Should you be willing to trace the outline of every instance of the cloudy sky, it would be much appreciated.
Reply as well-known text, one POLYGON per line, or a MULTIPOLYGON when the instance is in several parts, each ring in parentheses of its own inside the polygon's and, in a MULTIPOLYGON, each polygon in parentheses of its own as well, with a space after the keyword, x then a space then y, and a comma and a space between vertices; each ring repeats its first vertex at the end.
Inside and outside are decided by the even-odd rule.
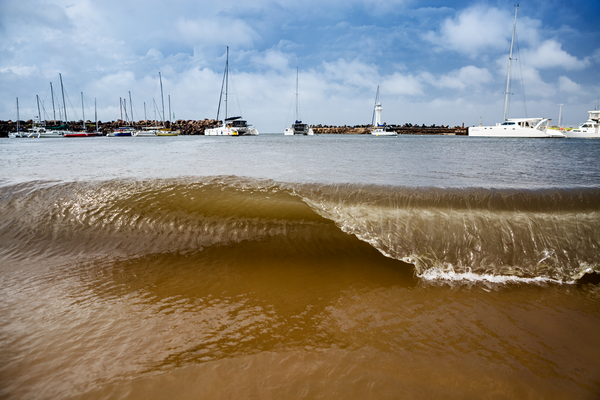
MULTIPOLYGON (((19 98, 21 120, 37 116, 36 94, 41 99, 44 119, 52 119, 51 81, 54 87, 56 108, 61 101, 59 72, 63 79, 69 120, 81 120, 81 95, 83 91, 85 118, 93 121, 95 98, 100 121, 116 120, 120 117, 119 98, 132 98, 134 119, 144 119, 144 103, 147 117, 154 118, 156 106, 161 109, 159 71, 162 75, 167 110, 169 94, 175 119, 216 118, 227 45, 230 49, 230 78, 229 115, 240 113, 261 132, 281 132, 293 121, 296 71, 298 67, 300 116, 308 124, 344 125, 371 124, 376 90, 379 85, 384 121, 390 124, 462 125, 493 124, 502 120, 509 50, 515 11, 514 2, 499 1, 327 0, 169 0, 0 0, 0 120, 16 119, 16 98, 19 98)), ((519 5, 509 117, 550 117, 556 124, 562 102, 563 126, 577 125, 585 120, 600 98, 600 3, 596 0, 530 0, 519 5)))

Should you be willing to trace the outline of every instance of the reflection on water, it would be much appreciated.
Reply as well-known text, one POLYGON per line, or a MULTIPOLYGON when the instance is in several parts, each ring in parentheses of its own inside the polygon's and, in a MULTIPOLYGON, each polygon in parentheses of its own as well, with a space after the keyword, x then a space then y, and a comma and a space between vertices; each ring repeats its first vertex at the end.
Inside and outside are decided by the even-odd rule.
POLYGON ((276 396, 278 388, 293 398, 305 395, 394 398, 399 392, 418 397, 467 394, 480 398, 492 390, 502 398, 524 393, 539 397, 588 397, 600 390, 597 346, 590 346, 597 338, 600 292, 595 285, 572 286, 490 285, 481 287, 416 284, 408 267, 385 257, 358 240, 354 252, 340 253, 337 259, 308 256, 287 258, 282 253, 260 254, 252 248, 260 244, 247 243, 186 255, 162 254, 136 259, 50 267, 43 273, 12 274, 3 278, 0 305, 1 326, 3 395, 14 398, 82 396, 86 398, 163 398, 171 389, 176 397, 198 395, 204 398, 236 398, 248 390, 257 397, 276 396))

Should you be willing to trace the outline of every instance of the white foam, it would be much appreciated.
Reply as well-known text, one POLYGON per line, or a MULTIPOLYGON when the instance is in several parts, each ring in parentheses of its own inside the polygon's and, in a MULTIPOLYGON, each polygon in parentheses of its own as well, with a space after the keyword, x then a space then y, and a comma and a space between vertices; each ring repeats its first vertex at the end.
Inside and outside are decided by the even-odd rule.
POLYGON ((529 278, 510 275, 476 274, 470 271, 466 272, 443 271, 433 268, 423 272, 422 274, 417 274, 418 277, 427 281, 444 281, 453 282, 486 283, 503 284, 516 283, 539 284, 549 283, 564 284, 572 284, 576 281, 566 281, 544 277, 539 277, 529 278))

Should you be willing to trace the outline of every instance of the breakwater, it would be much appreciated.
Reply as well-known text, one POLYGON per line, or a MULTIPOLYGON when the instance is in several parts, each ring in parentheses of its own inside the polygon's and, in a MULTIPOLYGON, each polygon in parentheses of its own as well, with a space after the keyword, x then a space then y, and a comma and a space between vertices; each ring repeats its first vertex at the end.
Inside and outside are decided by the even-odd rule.
MULTIPOLYGON (((439 126, 433 125, 429 126, 421 125, 403 124, 405 125, 388 125, 387 129, 395 131, 399 134, 422 135, 467 135, 467 128, 459 126, 452 127, 448 126, 439 126)), ((221 122, 214 119, 205 119, 201 120, 178 120, 173 122, 165 121, 164 127, 180 130, 182 135, 203 135, 206 129, 218 126, 221 122)), ((342 126, 324 125, 312 125, 313 131, 317 134, 369 134, 373 128, 371 125, 342 126)), ((102 122, 98 121, 98 130, 106 135, 119 127, 123 126, 123 122, 119 121, 102 122)), ((16 121, 0 121, 0 137, 7 137, 9 133, 17 131, 17 125, 16 121)), ((132 123, 135 129, 143 129, 144 127, 159 126, 163 125, 162 121, 147 120, 143 120, 132 123)), ((74 131, 82 131, 83 121, 68 121, 68 129, 74 131)), ((29 119, 28 121, 20 121, 20 128, 22 132, 32 128, 34 121, 29 119)), ((96 123, 91 121, 86 121, 85 125, 88 132, 94 132, 96 129, 96 123)), ((59 122, 55 123, 48 121, 45 126, 49 127, 59 125, 59 122)))
MULTIPOLYGON (((205 129, 217 126, 221 123, 214 119, 205 119, 203 120, 179 120, 172 122, 166 121, 166 122, 151 120, 145 120, 134 122, 133 127, 140 130, 146 127, 159 126, 163 126, 177 130, 180 130, 182 135, 203 135, 205 129)), ((98 130, 105 135, 122 126, 128 124, 119 120, 118 121, 102 122, 98 121, 98 130)), ((9 133, 17 131, 17 121, 0 121, 0 137, 7 137, 9 133)), ((81 131, 83 127, 83 121, 71 121, 67 123, 68 129, 72 131, 81 131)), ((20 121, 20 131, 26 131, 32 128, 34 121, 30 120, 27 121, 20 121)), ((85 126, 87 132, 96 132, 96 122, 90 121, 86 121, 85 126)), ((60 125, 65 123, 58 122, 46 121, 46 128, 60 125)))
MULTIPOLYGON (((399 134, 420 135, 467 135, 467 128, 460 126, 451 127, 447 125, 445 126, 436 126, 435 124, 430 126, 422 125, 403 124, 405 125, 387 125, 386 128, 399 134)), ((373 126, 369 125, 347 126, 315 125, 311 127, 316 134, 370 134, 373 126)))

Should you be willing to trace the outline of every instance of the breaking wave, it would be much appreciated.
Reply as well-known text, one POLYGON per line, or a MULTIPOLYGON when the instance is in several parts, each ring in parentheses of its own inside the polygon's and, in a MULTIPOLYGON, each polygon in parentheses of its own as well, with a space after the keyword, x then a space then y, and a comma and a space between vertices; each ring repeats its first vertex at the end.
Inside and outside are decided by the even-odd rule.
POLYGON ((356 248, 355 236, 388 257, 414 265, 415 274, 423 280, 550 282, 575 282, 586 274, 600 271, 600 189, 499 190, 472 188, 461 189, 388 187, 357 185, 290 184, 230 177, 213 177, 203 179, 85 182, 32 182, 0 187, 0 257, 23 261, 56 257, 97 258, 120 258, 143 257, 150 254, 199 252, 209 247, 226 249, 233 244, 248 241, 261 242, 269 238, 277 238, 277 253, 289 255, 310 253, 316 256, 334 256, 337 251, 349 252, 356 248))

